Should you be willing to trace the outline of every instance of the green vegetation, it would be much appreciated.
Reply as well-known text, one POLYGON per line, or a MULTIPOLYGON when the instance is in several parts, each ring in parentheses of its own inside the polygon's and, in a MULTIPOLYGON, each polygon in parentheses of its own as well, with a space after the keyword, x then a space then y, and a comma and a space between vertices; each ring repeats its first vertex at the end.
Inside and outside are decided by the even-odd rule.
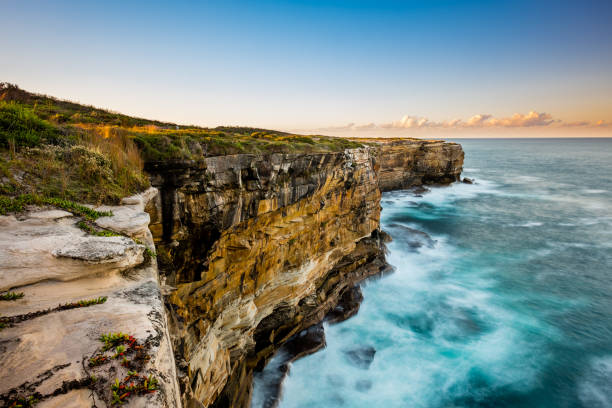
POLYGON ((24 293, 22 292, 18 293, 9 291, 3 294, 0 294, 0 301, 11 301, 20 299, 24 297, 24 293))
POLYGON ((146 247, 144 252, 145 252, 146 255, 151 258, 156 258, 157 256, 158 255, 154 252, 148 247, 146 247))
POLYGON ((362 146, 361 143, 341 138, 316 135, 308 136, 255 128, 222 126, 212 129, 136 118, 97 108, 30 93, 10 84, 0 82, 0 212, 18 211, 23 207, 16 203, 16 207, 6 210, 6 199, 21 194, 29 194, 72 201, 99 204, 105 203, 114 204, 124 197, 146 189, 150 185, 144 170, 144 163, 180 160, 198 161, 210 156, 246 153, 265 153, 334 152, 362 146))
POLYGON ((25 397, 20 397, 16 399, 7 401, 6 406, 10 408, 19 408, 32 407, 39 401, 33 396, 29 396, 25 397))
POLYGON ((129 370, 127 378, 120 382, 119 379, 115 379, 115 381, 111 386, 112 396, 111 405, 122 405, 127 400, 129 396, 137 394, 146 394, 155 392, 158 387, 158 382, 156 378, 151 375, 147 376, 141 376, 129 370))
POLYGON ((114 361, 121 359, 120 365, 127 370, 127 375, 122 379, 116 378, 112 381, 104 375, 100 377, 88 373, 93 380, 89 383, 96 386, 99 393, 106 392, 110 387, 109 401, 111 405, 122 405, 135 395, 144 395, 156 392, 159 386, 158 380, 152 375, 140 374, 151 357, 147 351, 150 347, 149 343, 140 344, 133 336, 119 332, 101 335, 100 340, 103 344, 99 350, 88 360, 88 369, 96 369, 98 373, 117 375, 121 369, 115 365, 114 361), (110 365, 106 368, 102 366, 110 365))
POLYGON ((136 130, 131 131, 131 136, 140 148, 148 161, 182 160, 186 159, 197 160, 205 156, 214 156, 247 153, 291 153, 308 152, 312 153, 341 151, 348 148, 360 147, 361 144, 347 139, 322 136, 312 136, 294 135, 281 132, 262 130, 250 133, 251 128, 231 128, 224 127, 215 129, 190 128, 177 130, 167 129, 157 129, 153 131, 144 132, 136 130))
POLYGON ((93 305, 102 304, 106 302, 108 297, 104 296, 103 297, 93 298, 95 299, 84 300, 80 300, 76 302, 64 304, 65 305, 60 305, 58 309, 60 310, 64 310, 84 307, 88 307, 93 305))
POLYGON ((123 235, 110 230, 102 229, 93 226, 88 222, 84 221, 80 221, 76 224, 79 228, 91 235, 104 237, 123 236, 123 235))
POLYGON ((101 335, 100 340, 104 344, 103 351, 106 351, 119 345, 124 343, 136 341, 133 337, 127 334, 120 332, 115 333, 110 333, 101 335))
POLYGON ((73 214, 81 216, 88 220, 92 221, 103 216, 112 216, 112 212, 101 212, 68 200, 50 197, 45 197, 32 194, 23 194, 16 196, 0 196, 0 216, 10 212, 19 212, 25 210, 26 205, 50 205, 73 213, 73 214))
MULTIPOLYGON (((149 186, 148 178, 143 171, 144 164, 134 140, 118 136, 111 137, 102 129, 89 128, 81 122, 75 122, 77 118, 92 120, 96 117, 106 120, 118 115, 114 114, 102 115, 100 110, 25 92, 13 85, 0 83, 0 208, 6 213, 7 198, 13 198, 18 194, 26 194, 56 199, 92 203, 118 203, 119 199, 143 190, 149 186), (65 120, 64 116, 71 112, 74 121, 65 120), (86 109, 90 114, 84 115, 86 109)), ((18 211, 23 208, 19 201, 8 211, 18 211)), ((119 122, 138 124, 137 120, 119 122)))

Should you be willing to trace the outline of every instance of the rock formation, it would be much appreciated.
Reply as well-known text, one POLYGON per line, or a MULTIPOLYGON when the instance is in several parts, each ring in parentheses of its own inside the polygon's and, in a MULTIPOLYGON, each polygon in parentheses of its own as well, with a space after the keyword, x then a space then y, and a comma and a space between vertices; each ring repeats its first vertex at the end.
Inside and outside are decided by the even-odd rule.
MULTIPOLYGON (((455 143, 393 140, 387 143, 376 139, 363 147, 333 153, 253 154, 208 157, 200 161, 158 162, 146 164, 155 188, 140 197, 126 198, 123 206, 112 208, 113 217, 98 218, 97 225, 126 235, 122 237, 90 237, 75 226, 77 219, 62 211, 33 211, 22 217, 0 216, 0 290, 18 289, 26 294, 22 300, 0 305, 2 317, 49 308, 66 301, 105 296, 106 303, 82 309, 51 312, 0 331, 0 360, 2 366, 0 394, 25 386, 45 397, 70 381, 85 381, 84 358, 95 353, 101 333, 124 331, 147 345, 152 360, 144 367, 160 379, 160 392, 131 399, 128 406, 243 407, 249 406, 253 371, 261 368, 275 352, 293 337, 288 347, 297 347, 296 336, 327 317, 335 322, 356 314, 361 296, 356 283, 388 269, 384 256, 385 235, 379 228, 381 191, 425 184, 457 181, 463 162, 462 148, 455 143), (33 386, 37 376, 50 371, 54 374, 33 386), (154 248, 158 256, 149 256, 154 248)), ((96 387, 74 387, 43 400, 40 406, 90 406, 92 399, 103 405, 105 399, 96 393, 96 387)))
POLYGON ((248 407, 253 369, 262 367, 271 355, 293 335, 319 322, 331 311, 330 319, 338 319, 338 299, 351 297, 356 282, 387 269, 379 226, 380 191, 428 183, 446 183, 458 180, 464 155, 460 146, 454 143, 394 140, 388 143, 377 141, 367 147, 338 153, 301 154, 240 155, 208 158, 198 163, 151 163, 152 182, 161 190, 161 206, 151 212, 153 231, 166 284, 176 289, 168 299, 170 318, 185 406, 248 407))
POLYGON ((382 192, 430 184, 446 184, 458 181, 462 170, 464 155, 461 145, 448 142, 413 139, 370 139, 364 140, 376 146, 380 158, 379 185, 382 192))
POLYGON ((98 219, 98 225, 110 227, 129 235, 105 237, 90 235, 77 227, 78 218, 66 211, 33 209, 25 214, 0 217, 0 293, 9 290, 24 294, 21 299, 0 302, 0 321, 4 327, 0 332, 0 406, 31 406, 26 403, 36 401, 38 407, 85 407, 109 405, 112 385, 116 378, 123 379, 129 369, 116 365, 102 364, 98 367, 90 367, 89 361, 101 347, 100 337, 111 332, 123 332, 133 336, 151 359, 139 365, 141 375, 151 375, 158 383, 156 393, 130 398, 130 407, 179 407, 181 402, 175 371, 175 366, 158 279, 155 259, 147 256, 147 247, 154 248, 148 227, 149 217, 143 210, 146 202, 158 192, 152 188, 141 195, 123 200, 129 205, 102 208, 113 212, 113 216, 98 219), (102 299, 100 303, 86 306, 77 302, 102 299))

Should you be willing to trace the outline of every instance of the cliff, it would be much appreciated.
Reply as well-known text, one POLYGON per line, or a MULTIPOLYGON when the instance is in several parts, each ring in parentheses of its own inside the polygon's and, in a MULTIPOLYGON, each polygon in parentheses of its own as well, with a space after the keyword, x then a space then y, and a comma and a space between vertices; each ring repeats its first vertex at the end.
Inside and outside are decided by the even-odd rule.
MULTIPOLYGON (((115 232, 106 231, 104 236, 92 235, 78 227, 83 218, 70 212, 48 208, 32 207, 19 215, 0 216, 0 292, 11 290, 17 299, 0 301, 0 406, 83 407, 111 405, 114 380, 122 382, 130 370, 134 373, 128 381, 140 388, 148 377, 147 390, 138 389, 120 400, 136 407, 179 407, 180 401, 174 361, 158 279, 157 267, 151 251, 154 245, 148 228, 149 216, 144 210, 145 203, 158 193, 154 188, 140 195, 127 198, 122 206, 97 208, 102 211, 112 211, 113 215, 98 218, 96 227, 112 227, 115 232), (110 333, 125 333, 127 337, 114 339, 113 347, 106 350, 101 337, 110 333), (116 347, 124 347, 123 353, 116 347)), ((128 391, 116 389, 120 396, 128 391)))
POLYGON ((456 143, 432 140, 410 139, 355 139, 375 146, 380 158, 380 169, 378 174, 379 184, 381 191, 389 191, 430 184, 447 184, 458 180, 462 170, 464 155, 461 145, 456 143))
MULTIPOLYGON (((270 356, 293 335, 319 322, 336 307, 342 297, 350 294, 357 282, 386 268, 379 224, 381 190, 438 182, 447 183, 458 179, 464 155, 459 145, 440 142, 414 141, 379 141, 367 147, 336 153, 301 154, 239 155, 208 158, 200 162, 151 163, 147 171, 153 174, 152 183, 161 190, 160 206, 151 210, 153 231, 166 284, 176 289, 167 300, 185 406, 248 407, 253 369, 262 367, 270 356)), ((341 315, 350 315, 350 311, 342 311, 341 315)))
POLYGON ((149 161, 146 168, 154 188, 124 201, 122 206, 97 208, 114 214, 96 219, 94 226, 117 232, 123 236, 99 236, 84 233, 75 214, 33 207, 28 212, 0 217, 0 289, 24 292, 24 298, 0 304, 0 312, 6 327, 0 332, 2 400, 5 404, 27 395, 40 400, 40 406, 90 406, 92 401, 101 406, 112 403, 114 379, 129 378, 116 346, 126 345, 130 364, 137 364, 139 373, 153 375, 159 383, 154 393, 136 393, 129 397, 128 406, 243 407, 249 405, 253 371, 260 368, 286 342, 326 318, 335 322, 354 314, 359 305, 358 281, 385 271, 384 234, 379 228, 381 190, 456 180, 461 172, 463 153, 460 146, 449 142, 397 141, 369 141, 365 147, 325 152, 240 154, 177 160, 149 161), (134 336, 105 350, 101 335, 120 332, 134 336), (85 305, 78 303, 88 299, 105 299, 85 305))

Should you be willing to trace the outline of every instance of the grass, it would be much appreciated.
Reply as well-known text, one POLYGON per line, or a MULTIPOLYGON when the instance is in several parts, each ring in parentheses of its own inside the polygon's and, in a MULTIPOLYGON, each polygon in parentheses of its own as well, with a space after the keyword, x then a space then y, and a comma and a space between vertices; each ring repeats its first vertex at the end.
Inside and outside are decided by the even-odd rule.
POLYGON ((108 297, 104 296, 96 298, 87 300, 80 300, 76 302, 63 304, 58 307, 59 310, 66 310, 91 306, 105 303, 108 297))
MULTIPOLYGON (((114 112, 28 92, 10 84, 0 82, 0 195, 15 197, 23 193, 75 202, 98 204, 117 204, 122 198, 144 190, 150 185, 144 164, 188 160, 197 162, 211 156, 251 153, 255 154, 276 153, 309 153, 340 152, 346 149, 364 146, 361 142, 341 138, 318 135, 297 135, 284 132, 247 127, 223 126, 212 128, 178 125, 172 123, 132 117, 114 112)), ((20 202, 7 203, 3 197, 0 201, 0 211, 9 212, 18 210, 5 208, 13 204, 20 208, 20 202)))
POLYGON ((79 202, 116 204, 123 197, 142 191, 149 186, 148 176, 144 172, 144 163, 139 150, 132 138, 119 134, 111 133, 107 122, 133 125, 140 124, 140 120, 127 120, 112 121, 113 114, 103 115, 103 111, 26 92, 12 85, 0 83, 0 194, 11 195, 26 193, 79 202), (106 125, 93 128, 87 124, 95 121, 106 125), (74 120, 63 119, 70 111, 74 120), (76 118, 85 119, 85 122, 76 122, 76 118), (90 115, 83 115, 86 110, 90 115))
POLYGON ((136 340, 131 336, 121 332, 114 333, 102 334, 99 340, 104 344, 103 351, 106 351, 119 345, 124 343, 128 343, 128 342, 132 343, 136 340))
POLYGON ((80 221, 76 224, 80 229, 86 232, 91 235, 105 237, 122 236, 124 235, 109 230, 96 228, 89 223, 85 221, 80 221))
MULTIPOLYGON (((60 137, 60 142, 65 139, 78 140, 89 137, 115 141, 120 140, 126 143, 133 141, 138 148, 137 152, 147 161, 157 161, 181 159, 189 159, 196 160, 201 157, 243 153, 300 152, 322 152, 341 151, 347 148, 360 147, 361 143, 341 138, 318 135, 297 135, 284 132, 250 127, 222 126, 211 128, 179 125, 172 123, 131 117, 114 112, 27 92, 14 85, 4 83, 0 85, 0 101, 5 101, 5 109, 20 110, 24 117, 30 118, 28 129, 35 125, 42 129, 60 128, 66 137, 60 137)), ((134 155, 127 161, 137 161, 135 151, 129 151, 127 156, 134 155)), ((49 135, 48 139, 54 143, 59 143, 56 136, 49 135)), ((36 140, 29 145, 36 146, 36 140)))
POLYGON ((12 301, 20 299, 24 297, 24 293, 22 292, 18 293, 9 291, 0 295, 0 300, 3 301, 12 301))
POLYGON ((82 205, 69 200, 51 197, 43 197, 32 194, 23 194, 16 196, 12 196, 0 195, 0 215, 4 215, 13 212, 23 212, 28 205, 50 205, 70 212, 76 215, 81 216, 87 220, 92 221, 104 216, 112 216, 112 212, 105 211, 101 212, 82 205))

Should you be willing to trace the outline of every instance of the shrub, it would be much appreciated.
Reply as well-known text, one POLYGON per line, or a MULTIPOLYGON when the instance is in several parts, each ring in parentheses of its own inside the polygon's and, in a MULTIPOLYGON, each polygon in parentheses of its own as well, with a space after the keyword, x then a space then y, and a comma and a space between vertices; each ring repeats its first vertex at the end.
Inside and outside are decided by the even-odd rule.
POLYGON ((39 146, 42 142, 56 144, 60 142, 61 138, 60 131, 48 122, 40 118, 30 109, 18 103, 1 101, 0 104, 0 145, 10 148, 25 146, 39 146))

